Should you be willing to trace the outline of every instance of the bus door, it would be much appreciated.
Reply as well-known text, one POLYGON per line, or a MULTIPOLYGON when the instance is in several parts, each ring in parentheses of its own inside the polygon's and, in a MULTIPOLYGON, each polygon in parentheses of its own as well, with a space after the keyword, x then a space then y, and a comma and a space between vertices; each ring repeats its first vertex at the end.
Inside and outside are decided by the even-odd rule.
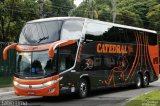
POLYGON ((71 72, 67 72, 67 73, 64 72, 67 70, 71 68, 72 67, 73 67, 75 59, 77 48, 77 44, 74 44, 66 46, 59 48, 58 52, 59 50, 58 63, 59 73, 64 73, 65 73, 66 74, 63 74, 63 80, 60 82, 64 84, 64 86, 68 86, 69 83, 73 82, 73 76, 71 76, 71 72))

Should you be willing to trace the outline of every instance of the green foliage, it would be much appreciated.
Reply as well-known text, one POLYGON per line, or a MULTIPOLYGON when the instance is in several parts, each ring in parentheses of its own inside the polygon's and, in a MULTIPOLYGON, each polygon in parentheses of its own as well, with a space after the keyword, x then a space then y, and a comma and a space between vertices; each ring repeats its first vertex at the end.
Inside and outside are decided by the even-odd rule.
POLYGON ((73 9, 75 5, 73 4, 73 0, 52 0, 53 15, 54 16, 58 17, 59 16, 68 16, 68 14, 71 10, 72 9, 73 9))
POLYGON ((122 9, 118 11, 120 12, 117 13, 117 21, 118 23, 132 26, 142 27, 143 26, 142 23, 141 17, 137 14, 124 9, 125 10, 122 9))
MULTIPOLYGON (((117 15, 116 19, 116 23, 122 24, 139 27, 145 28, 149 28, 155 30, 160 30, 160 25, 159 27, 160 22, 159 22, 160 20, 158 20, 160 16, 159 6, 160 0, 140 0, 142 1, 136 0, 116 0, 116 6, 117 10, 116 11, 117 15)), ((97 14, 97 17, 92 17, 93 19, 97 18, 100 20, 104 21, 108 21, 112 22, 113 7, 112 9, 113 0, 92 0, 94 1, 96 5, 94 5, 94 12, 95 10, 97 14)), ((72 12, 72 16, 76 16, 87 17, 91 18, 90 15, 89 11, 93 11, 89 8, 89 3, 86 2, 89 0, 85 0, 74 10, 76 11, 72 12)))
POLYGON ((160 99, 160 90, 155 90, 146 94, 141 95, 137 97, 132 100, 128 101, 124 106, 160 106, 159 97, 160 99))
POLYGON ((156 30, 160 31, 160 4, 159 4, 157 5, 156 5, 150 8, 149 13, 148 11, 146 18, 147 16, 147 19, 151 22, 149 24, 150 28, 154 28, 156 30))
POLYGON ((83 17, 90 18, 94 18, 94 19, 98 18, 97 9, 96 2, 92 1, 94 2, 89 3, 89 1, 88 0, 84 0, 80 5, 80 6, 72 10, 70 15, 73 16, 83 17))
POLYGON ((18 34, 19 34, 22 27, 24 23, 25 22, 29 20, 31 20, 35 18, 36 18, 40 17, 38 15, 38 3, 32 0, 23 0, 25 1, 19 0, 5 0, 0 2, 0 37, 1 41, 16 41, 16 38, 18 34))
POLYGON ((1 76, 0 79, 0 88, 5 87, 13 86, 13 76, 1 76))
MULTIPOLYGON (((40 1, 42 0, 0 0, 0 40, 3 41, 12 41, 16 42, 21 30, 24 23, 30 20, 36 19, 40 18, 41 14, 40 7, 40 1)), ((44 0, 44 4, 43 17, 50 17, 55 16, 53 17, 62 16, 69 16, 67 15, 73 16, 84 17, 102 20, 103 21, 107 21, 112 22, 113 10, 113 0, 83 0, 83 2, 77 7, 73 4, 74 0, 44 0)), ((160 0, 116 0, 116 5, 117 3, 116 10, 117 15, 116 18, 116 23, 122 24, 139 27, 152 29, 155 30, 160 31, 160 0)))
POLYGON ((1 0, 0 3, 0 41, 9 41, 16 42, 19 36, 21 30, 23 26, 27 21, 40 18, 41 16, 45 17, 58 16, 68 16, 68 12, 74 7, 73 0, 44 0, 43 10, 44 11, 40 11, 41 3, 42 5, 43 1, 41 0, 1 0))

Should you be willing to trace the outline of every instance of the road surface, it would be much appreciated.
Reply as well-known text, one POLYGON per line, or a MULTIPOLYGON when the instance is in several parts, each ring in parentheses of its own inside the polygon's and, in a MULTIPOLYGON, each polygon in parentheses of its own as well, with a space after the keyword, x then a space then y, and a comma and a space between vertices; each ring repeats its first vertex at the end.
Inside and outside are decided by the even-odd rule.
POLYGON ((0 96, 1 103, 0 104, 2 105, 2 102, 4 104, 8 102, 11 104, 21 103, 25 106, 25 105, 30 106, 121 106, 131 99, 139 95, 153 91, 153 90, 160 89, 160 80, 157 81, 152 83, 148 86, 149 87, 138 89, 134 89, 131 87, 130 87, 112 88, 104 90, 96 91, 92 92, 90 96, 86 98, 82 99, 76 99, 76 97, 72 95, 69 95, 57 97, 48 98, 38 97, 26 97, 16 96, 12 93, 14 92, 2 94, 0 96))

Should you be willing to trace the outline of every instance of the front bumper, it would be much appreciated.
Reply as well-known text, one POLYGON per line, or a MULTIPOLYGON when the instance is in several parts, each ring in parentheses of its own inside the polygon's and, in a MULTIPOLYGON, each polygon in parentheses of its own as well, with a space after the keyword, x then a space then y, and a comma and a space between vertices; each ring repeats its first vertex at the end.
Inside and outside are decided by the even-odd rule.
POLYGON ((56 80, 59 79, 59 76, 52 76, 54 77, 44 78, 46 79, 30 80, 23 80, 25 79, 14 78, 14 81, 18 83, 16 86, 14 83, 15 93, 16 95, 21 96, 59 96, 59 81, 55 82, 57 83, 51 84, 47 86, 42 87, 41 85, 44 85, 42 84, 48 82, 52 80, 56 80))

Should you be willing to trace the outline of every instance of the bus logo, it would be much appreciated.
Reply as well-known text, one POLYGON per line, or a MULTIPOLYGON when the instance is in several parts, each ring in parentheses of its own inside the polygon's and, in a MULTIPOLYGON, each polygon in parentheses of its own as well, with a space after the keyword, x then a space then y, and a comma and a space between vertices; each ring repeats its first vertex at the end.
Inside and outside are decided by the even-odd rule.
POLYGON ((97 44, 97 53, 111 53, 122 54, 120 53, 125 54, 129 53, 127 51, 127 46, 125 45, 121 45, 107 44, 97 44))
POLYGON ((32 89, 32 85, 29 85, 29 88, 32 89))

